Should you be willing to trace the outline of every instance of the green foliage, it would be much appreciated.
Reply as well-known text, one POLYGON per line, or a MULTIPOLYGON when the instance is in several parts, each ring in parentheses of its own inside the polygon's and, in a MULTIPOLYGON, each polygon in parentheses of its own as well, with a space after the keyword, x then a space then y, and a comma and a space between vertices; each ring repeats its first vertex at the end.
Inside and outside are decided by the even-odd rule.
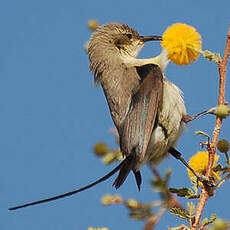
POLYGON ((216 220, 216 214, 212 214, 212 215, 210 219, 206 218, 202 221, 202 227, 204 227, 212 223, 216 220))
POLYGON ((193 202, 188 202, 187 204, 187 208, 190 220, 192 217, 194 217, 195 210, 195 206, 193 202))
POLYGON ((177 207, 173 207, 175 208, 171 208, 170 207, 169 212, 174 215, 187 220, 189 219, 189 215, 187 211, 184 209, 177 207))
POLYGON ((213 167, 213 171, 216 172, 221 172, 223 168, 221 164, 217 164, 217 165, 213 167))
POLYGON ((214 53, 208 50, 204 50, 202 53, 204 57, 210 61, 212 61, 216 63, 217 64, 221 61, 221 57, 219 53, 214 53))
POLYGON ((132 219, 140 220, 144 220, 153 215, 153 214, 149 208, 143 208, 141 209, 140 209, 133 211, 130 212, 129 215, 132 219))
POLYGON ((169 190, 172 194, 173 193, 177 194, 177 196, 184 197, 188 199, 190 199, 199 198, 199 194, 195 193, 191 188, 178 188, 180 189, 174 188, 169 188, 169 190))

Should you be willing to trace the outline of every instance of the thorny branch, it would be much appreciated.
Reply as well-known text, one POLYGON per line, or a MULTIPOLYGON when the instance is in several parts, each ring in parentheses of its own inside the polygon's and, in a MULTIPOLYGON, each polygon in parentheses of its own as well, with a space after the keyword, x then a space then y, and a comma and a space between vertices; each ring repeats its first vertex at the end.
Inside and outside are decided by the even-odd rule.
MULTIPOLYGON (((227 37, 226 45, 223 58, 218 64, 219 74, 219 86, 218 105, 226 104, 225 103, 225 95, 226 75, 226 69, 229 55, 230 51, 230 25, 229 27, 227 37)), ((216 117, 216 121, 213 133, 212 140, 210 147, 208 148, 209 156, 209 160, 206 173, 206 176, 209 177, 214 164, 214 160, 216 151, 216 148, 220 132, 222 125, 222 118, 218 117, 216 117)), ((199 225, 201 216, 204 209, 206 203, 209 197, 209 193, 208 189, 204 187, 202 190, 200 198, 197 207, 195 216, 195 220, 193 225, 193 229, 197 229, 199 225)))

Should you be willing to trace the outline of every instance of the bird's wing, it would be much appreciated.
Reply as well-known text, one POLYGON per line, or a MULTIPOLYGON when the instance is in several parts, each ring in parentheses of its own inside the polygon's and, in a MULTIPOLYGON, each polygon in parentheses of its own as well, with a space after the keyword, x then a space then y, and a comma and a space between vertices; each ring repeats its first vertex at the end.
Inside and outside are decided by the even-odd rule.
POLYGON ((152 64, 148 64, 140 67, 136 67, 139 75, 141 79, 140 84, 135 92, 133 92, 132 99, 130 104, 129 111, 126 116, 119 128, 120 142, 121 150, 123 154, 127 156, 131 154, 131 153, 135 153, 138 158, 136 158, 140 161, 144 158, 155 124, 157 117, 158 108, 161 106, 163 91, 163 76, 159 66, 152 64))

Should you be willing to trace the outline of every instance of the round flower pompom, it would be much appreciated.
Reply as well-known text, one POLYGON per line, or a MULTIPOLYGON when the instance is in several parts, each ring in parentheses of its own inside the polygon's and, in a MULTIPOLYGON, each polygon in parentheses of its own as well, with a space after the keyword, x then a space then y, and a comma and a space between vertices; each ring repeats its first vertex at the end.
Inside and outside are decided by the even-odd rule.
POLYGON ((168 53, 168 58, 173 62, 178 65, 187 65, 196 60, 201 52, 202 52, 202 46, 201 35, 197 32, 195 28, 186 24, 178 23, 167 28, 162 37, 162 44, 161 42, 162 47, 167 49, 168 53))
MULTIPOLYGON (((189 159, 189 164, 193 170, 202 175, 205 175, 207 166, 208 165, 208 161, 209 155, 208 151, 199 151, 189 159)), ((211 176, 216 180, 217 180, 221 179, 219 173, 217 172, 212 171, 211 176)), ((193 181, 195 177, 195 176, 188 168, 187 171, 191 181, 193 181)), ((215 163, 218 161, 219 157, 219 155, 215 154, 215 160, 214 158, 215 163)))

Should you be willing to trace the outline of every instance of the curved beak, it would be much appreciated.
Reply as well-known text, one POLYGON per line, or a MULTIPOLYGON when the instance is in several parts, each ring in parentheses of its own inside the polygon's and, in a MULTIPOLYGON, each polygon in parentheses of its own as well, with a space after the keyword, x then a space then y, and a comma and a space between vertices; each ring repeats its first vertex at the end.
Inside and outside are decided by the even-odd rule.
POLYGON ((152 41, 161 41, 162 40, 162 36, 156 36, 158 35, 154 36, 140 36, 140 38, 143 42, 152 41))

